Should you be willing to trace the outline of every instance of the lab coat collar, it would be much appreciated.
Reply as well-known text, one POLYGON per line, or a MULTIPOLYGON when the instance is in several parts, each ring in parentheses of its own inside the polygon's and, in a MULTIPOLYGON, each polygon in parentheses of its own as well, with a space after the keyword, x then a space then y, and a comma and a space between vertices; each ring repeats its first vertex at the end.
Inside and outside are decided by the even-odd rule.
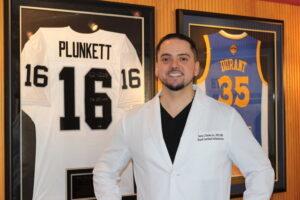
POLYGON ((162 130, 161 123, 160 102, 159 98, 162 92, 160 91, 154 98, 152 110, 149 112, 152 112, 153 120, 151 120, 152 124, 150 127, 153 127, 152 134, 152 139, 156 145, 157 149, 161 155, 168 169, 172 169, 174 167, 179 165, 184 164, 184 160, 185 160, 189 157, 188 154, 190 140, 194 138, 190 136, 198 129, 198 127, 202 125, 198 123, 193 123, 195 118, 199 117, 199 114, 203 116, 206 106, 207 101, 205 101, 205 94, 195 85, 193 85, 193 89, 196 91, 195 95, 190 112, 187 119, 184 130, 181 137, 180 141, 175 158, 174 163, 172 163, 164 140, 162 130))

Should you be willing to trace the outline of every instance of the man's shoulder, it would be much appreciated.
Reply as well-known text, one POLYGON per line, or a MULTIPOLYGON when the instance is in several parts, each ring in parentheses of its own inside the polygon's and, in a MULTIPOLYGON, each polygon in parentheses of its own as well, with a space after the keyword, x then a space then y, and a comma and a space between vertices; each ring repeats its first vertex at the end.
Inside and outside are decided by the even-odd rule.
POLYGON ((200 89, 198 89, 197 92, 197 99, 199 103, 197 104, 200 106, 210 110, 210 112, 214 112, 221 113, 225 114, 225 115, 230 113, 235 112, 235 109, 232 107, 211 97, 207 95, 200 89))
POLYGON ((136 106, 125 113, 124 118, 125 119, 132 119, 139 118, 139 120, 145 115, 151 115, 151 110, 152 112, 154 108, 155 110, 155 105, 156 97, 154 97, 154 98, 143 104, 136 106))

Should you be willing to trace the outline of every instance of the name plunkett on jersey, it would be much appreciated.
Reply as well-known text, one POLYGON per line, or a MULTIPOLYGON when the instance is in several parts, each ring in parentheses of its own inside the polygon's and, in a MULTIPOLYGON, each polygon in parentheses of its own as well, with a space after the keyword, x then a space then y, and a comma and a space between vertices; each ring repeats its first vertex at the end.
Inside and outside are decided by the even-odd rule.
POLYGON ((112 45, 106 44, 95 43, 79 42, 63 41, 59 41, 58 44, 59 53, 59 57, 70 58, 80 58, 93 59, 110 60, 111 53, 110 53, 112 45))

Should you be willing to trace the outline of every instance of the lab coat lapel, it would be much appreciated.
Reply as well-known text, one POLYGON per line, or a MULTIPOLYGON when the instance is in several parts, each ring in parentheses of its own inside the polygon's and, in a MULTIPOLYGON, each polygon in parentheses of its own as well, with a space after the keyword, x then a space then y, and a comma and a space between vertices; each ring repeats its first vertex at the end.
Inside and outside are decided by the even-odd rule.
POLYGON ((197 133, 200 129, 200 128, 204 126, 205 120, 205 119, 200 120, 198 119, 203 117, 201 116, 206 116, 206 110, 207 110, 205 105, 206 101, 203 97, 204 94, 201 92, 199 88, 193 87, 196 91, 196 93, 186 122, 184 130, 181 137, 180 143, 177 150, 176 155, 174 162, 174 166, 180 166, 180 165, 185 163, 188 158, 190 158, 189 151, 191 148, 191 144, 193 144, 192 140, 197 140, 197 133))
POLYGON ((157 94, 155 97, 151 107, 150 106, 151 112, 153 114, 150 115, 149 122, 149 127, 152 131, 151 132, 152 139, 154 143, 157 148, 158 153, 164 161, 168 168, 171 168, 172 166, 172 162, 169 155, 163 136, 161 122, 161 118, 160 103, 159 98, 160 94, 157 94))

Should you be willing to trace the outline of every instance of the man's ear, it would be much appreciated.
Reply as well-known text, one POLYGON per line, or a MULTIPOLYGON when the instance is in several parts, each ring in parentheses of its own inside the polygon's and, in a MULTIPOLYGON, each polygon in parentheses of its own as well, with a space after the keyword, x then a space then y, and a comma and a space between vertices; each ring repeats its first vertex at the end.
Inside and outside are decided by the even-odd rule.
POLYGON ((196 61, 195 65, 194 76, 197 77, 199 76, 200 72, 200 62, 198 61, 196 61))
POLYGON ((156 60, 155 65, 155 76, 158 77, 158 65, 157 67, 158 64, 156 60))

